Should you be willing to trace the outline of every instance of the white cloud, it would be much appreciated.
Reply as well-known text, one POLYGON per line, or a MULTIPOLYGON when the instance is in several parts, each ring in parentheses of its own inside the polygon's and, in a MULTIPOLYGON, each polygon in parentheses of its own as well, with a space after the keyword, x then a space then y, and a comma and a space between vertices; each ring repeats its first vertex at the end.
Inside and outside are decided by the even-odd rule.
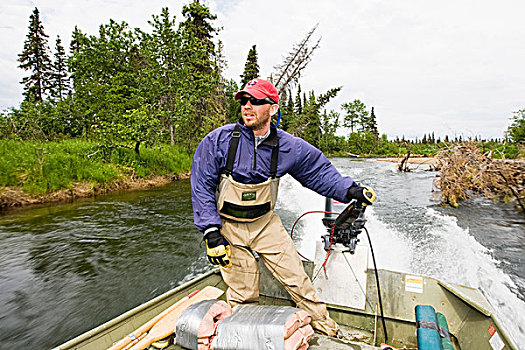
POLYGON ((375 106, 380 131, 391 135, 420 136, 428 132, 501 137, 513 111, 525 107, 525 71, 521 68, 525 57, 524 33, 525 27, 519 15, 525 9, 525 5, 517 1, 490 2, 484 1, 444 1, 437 3, 414 1, 371 1, 366 2, 348 1, 269 1, 263 2, 245 1, 221 14, 225 29, 224 41, 230 68, 227 72, 236 79, 242 70, 249 46, 257 43, 262 76, 268 75, 283 55, 316 23, 320 23, 318 33, 322 35, 321 45, 301 82, 303 90, 314 90, 319 93, 333 87, 343 85, 343 90, 329 107, 336 109, 344 101, 359 98, 369 106, 375 106))
MULTIPOLYGON (((525 40, 525 25, 521 15, 525 12, 525 3, 515 0, 492 1, 482 0, 468 0, 428 2, 414 0, 392 1, 350 1, 338 0, 316 1, 312 0, 292 1, 217 0, 208 3, 218 16, 218 25, 224 27, 219 36, 224 44, 224 53, 228 62, 227 77, 239 81, 248 51, 253 44, 257 45, 262 76, 268 76, 285 55, 318 22, 317 36, 322 36, 321 45, 300 81, 303 91, 314 90, 321 93, 335 86, 345 86, 338 96, 329 104, 328 108, 337 109, 342 102, 359 98, 369 107, 374 106, 380 130, 390 136, 400 135, 421 137, 423 133, 477 135, 485 137, 502 137, 513 111, 525 107, 525 40)), ((15 106, 21 101, 21 90, 19 82, 24 74, 17 66, 16 57, 21 51, 27 30, 29 16, 36 5, 39 9, 52 47, 56 36, 60 34, 66 46, 75 24, 86 33, 95 34, 100 24, 108 23, 110 17, 117 21, 126 21, 133 27, 148 29, 147 21, 165 5, 180 19, 181 3, 156 0, 145 2, 135 0, 91 1, 60 1, 46 0, 0 5, 0 35, 5 48, 1 54, 0 108, 15 106)))

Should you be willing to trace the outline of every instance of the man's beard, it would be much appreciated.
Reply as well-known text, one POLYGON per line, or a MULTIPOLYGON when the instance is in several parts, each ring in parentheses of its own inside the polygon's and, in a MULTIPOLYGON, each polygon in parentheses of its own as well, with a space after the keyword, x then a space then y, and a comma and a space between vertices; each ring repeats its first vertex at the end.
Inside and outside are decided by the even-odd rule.
POLYGON ((254 131, 263 129, 267 125, 268 121, 271 117, 269 111, 267 111, 262 114, 257 116, 254 123, 250 125, 247 125, 250 129, 254 131))

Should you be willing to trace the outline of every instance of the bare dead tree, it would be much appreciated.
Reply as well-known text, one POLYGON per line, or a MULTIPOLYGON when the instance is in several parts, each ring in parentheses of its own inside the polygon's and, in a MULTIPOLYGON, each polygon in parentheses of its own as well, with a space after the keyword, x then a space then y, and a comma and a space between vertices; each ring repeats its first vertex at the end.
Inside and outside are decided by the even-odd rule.
POLYGON ((280 65, 274 67, 274 72, 271 76, 275 86, 279 92, 281 94, 295 85, 298 81, 301 75, 302 70, 306 67, 311 60, 314 52, 319 46, 321 38, 320 38, 314 43, 312 43, 312 37, 319 24, 316 24, 307 34, 303 40, 294 46, 288 55, 280 65))
POLYGON ((398 165, 398 170, 400 171, 409 172, 410 170, 410 168, 408 168, 408 160, 411 154, 410 149, 407 142, 405 141, 404 140, 404 145, 407 151, 407 153, 406 155, 401 161, 398 165))

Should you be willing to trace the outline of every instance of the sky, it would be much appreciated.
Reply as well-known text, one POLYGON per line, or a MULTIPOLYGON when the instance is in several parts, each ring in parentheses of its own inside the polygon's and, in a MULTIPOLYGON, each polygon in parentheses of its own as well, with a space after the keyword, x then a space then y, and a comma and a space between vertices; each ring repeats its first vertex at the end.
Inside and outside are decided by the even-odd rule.
MULTIPOLYGON (((326 107, 339 112, 342 103, 360 99, 369 109, 374 106, 379 132, 394 137, 419 138, 433 131, 436 136, 502 138, 515 111, 525 108, 525 1, 517 0, 444 0, 438 1, 402 0, 393 1, 383 0, 356 1, 352 0, 265 0, 201 0, 218 16, 215 25, 222 28, 218 36, 224 45, 224 53, 228 66, 224 74, 226 78, 239 81, 250 47, 257 46, 261 77, 266 78, 308 31, 319 24, 313 38, 321 38, 320 45, 300 79, 302 91, 314 91, 317 95, 337 86, 344 87, 326 107)), ((110 18, 150 32, 148 20, 166 6, 181 20, 180 10, 187 1, 131 0, 41 0, 0 0, 0 109, 18 107, 22 99, 21 79, 28 74, 18 67, 17 57, 22 51, 30 16, 35 6, 39 9, 45 32, 49 35, 49 46, 53 48, 58 34, 67 48, 75 25, 85 33, 96 35, 99 25, 108 23, 110 18)))

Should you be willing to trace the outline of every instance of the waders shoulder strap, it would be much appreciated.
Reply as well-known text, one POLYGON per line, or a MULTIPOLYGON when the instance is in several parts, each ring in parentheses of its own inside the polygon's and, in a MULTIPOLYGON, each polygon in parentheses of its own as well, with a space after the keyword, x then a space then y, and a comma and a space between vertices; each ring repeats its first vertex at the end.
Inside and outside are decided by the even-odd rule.
MULTIPOLYGON (((235 159, 240 138, 241 135, 238 124, 236 124, 232 132, 228 152, 227 159, 225 169, 225 174, 228 176, 232 174, 235 159)), ((277 138, 276 145, 272 147, 272 151, 270 169, 270 178, 276 178, 278 160, 279 146, 279 142, 277 138)))
POLYGON ((240 125, 236 124, 231 136, 228 152, 225 170, 225 174, 228 176, 232 174, 235 158, 241 134, 239 130, 239 126, 240 125))
POLYGON ((279 142, 277 139, 277 143, 272 149, 271 161, 270 168, 270 177, 272 178, 276 178, 278 160, 279 146, 279 142))

